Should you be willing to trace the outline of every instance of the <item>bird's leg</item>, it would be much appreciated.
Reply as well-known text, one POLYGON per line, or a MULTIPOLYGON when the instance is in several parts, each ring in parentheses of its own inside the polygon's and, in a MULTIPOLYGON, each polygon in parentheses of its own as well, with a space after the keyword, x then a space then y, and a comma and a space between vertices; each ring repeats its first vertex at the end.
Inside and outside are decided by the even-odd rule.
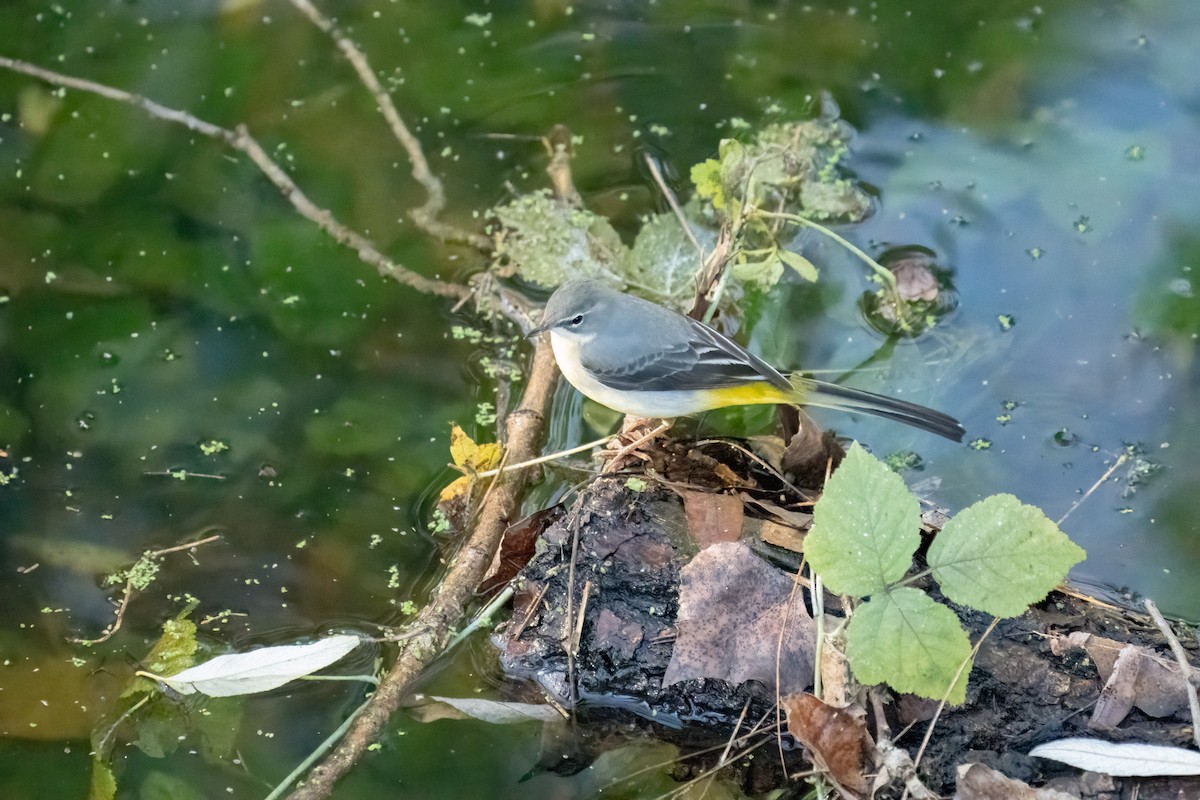
POLYGON ((625 416, 621 431, 609 442, 606 451, 601 451, 600 456, 608 462, 603 469, 604 473, 616 472, 624 468, 631 457, 649 460, 639 449, 668 430, 671 426, 671 420, 661 420, 659 425, 654 426, 654 419, 625 416))

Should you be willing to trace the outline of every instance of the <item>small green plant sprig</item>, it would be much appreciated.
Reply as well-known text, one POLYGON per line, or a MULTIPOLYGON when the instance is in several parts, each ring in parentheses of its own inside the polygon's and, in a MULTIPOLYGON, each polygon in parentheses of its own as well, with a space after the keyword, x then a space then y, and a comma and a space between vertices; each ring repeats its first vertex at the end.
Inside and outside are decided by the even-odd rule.
POLYGON ((920 505, 899 476, 855 442, 816 503, 812 528, 804 543, 810 565, 831 591, 861 599, 845 630, 845 653, 854 676, 864 684, 884 683, 895 690, 938 699, 947 694, 951 704, 964 702, 972 645, 955 612, 910 584, 931 573, 947 599, 998 617, 1016 617, 1062 582, 1070 568, 1087 555, 1039 510, 1007 494, 993 495, 956 514, 938 533, 927 553, 928 571, 912 575, 913 555, 920 543, 920 505))

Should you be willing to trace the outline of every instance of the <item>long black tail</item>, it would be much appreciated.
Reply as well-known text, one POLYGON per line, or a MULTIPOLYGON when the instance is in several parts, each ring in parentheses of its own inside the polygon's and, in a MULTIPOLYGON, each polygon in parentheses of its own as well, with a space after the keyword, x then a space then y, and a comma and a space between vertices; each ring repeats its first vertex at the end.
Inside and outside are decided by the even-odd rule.
POLYGON ((890 397, 862 390, 849 388, 799 375, 794 374, 788 377, 805 404, 850 412, 858 412, 893 420, 936 434, 960 443, 965 435, 965 430, 959 421, 943 413, 927 407, 890 397))

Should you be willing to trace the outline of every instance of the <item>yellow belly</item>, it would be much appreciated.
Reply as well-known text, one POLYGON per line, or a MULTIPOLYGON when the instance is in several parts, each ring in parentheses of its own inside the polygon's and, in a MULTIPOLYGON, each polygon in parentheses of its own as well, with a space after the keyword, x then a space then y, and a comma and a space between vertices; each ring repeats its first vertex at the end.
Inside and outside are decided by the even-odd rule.
POLYGON ((729 406, 795 402, 788 393, 763 381, 716 389, 656 391, 649 387, 635 390, 620 390, 609 387, 594 378, 583 368, 578 355, 579 342, 551 332, 552 346, 559 368, 570 383, 583 394, 596 402, 625 414, 657 418, 673 418, 729 406))

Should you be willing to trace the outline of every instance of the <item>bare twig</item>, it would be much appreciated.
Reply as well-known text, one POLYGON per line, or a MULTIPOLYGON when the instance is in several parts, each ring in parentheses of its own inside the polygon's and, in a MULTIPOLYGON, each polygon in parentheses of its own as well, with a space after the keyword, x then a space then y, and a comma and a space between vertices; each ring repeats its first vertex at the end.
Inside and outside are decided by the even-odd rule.
MULTIPOLYGON (((774 662, 775 676, 775 712, 776 738, 781 769, 786 775, 787 767, 782 738, 783 728, 781 686, 781 661, 783 644, 796 594, 799 589, 799 583, 805 564, 803 560, 792 578, 792 585, 784 612, 776 645, 776 650, 774 662)), ((815 687, 817 696, 819 697, 819 685, 815 687)), ((819 676, 819 665, 814 674, 819 676)))
MULTIPOLYGON (((123 624, 123 620, 135 591, 132 579, 127 579, 113 622, 102 633, 98 638, 90 639, 69 638, 70 642, 87 646, 93 646, 107 640, 117 633, 123 624)), ((202 539, 187 543, 144 553, 141 559, 154 559, 170 553, 193 549, 220 539, 222 535, 216 534, 202 539)))
POLYGON ((170 477, 180 481, 189 478, 198 478, 218 480, 226 480, 225 476, 217 474, 211 474, 191 472, 186 470, 163 470, 159 471, 148 471, 141 473, 145 476, 150 477, 170 477))
POLYGON ((644 162, 682 228, 686 236, 696 249, 700 264, 702 270, 705 264, 705 256, 704 249, 696 237, 674 193, 666 183, 657 161, 649 153, 643 155, 644 162))
MULTIPOLYGON (((572 448, 555 452, 516 464, 503 466, 473 474, 475 478, 482 478, 491 477, 502 472, 522 469, 526 467, 549 462, 584 451, 590 450, 598 446, 604 446, 614 437, 610 435, 572 448)), ((457 468, 451 463, 450 467, 457 468)))
POLYGON ((90 647, 102 643, 112 637, 121 628, 125 614, 134 593, 132 582, 127 580, 113 622, 98 637, 91 639, 84 639, 71 637, 67 639, 72 643, 90 647))
POLYGON ((389 259, 380 252, 372 242, 337 220, 330 211, 314 204, 283 169, 274 161, 242 124, 231 130, 200 119, 187 112, 165 106, 142 96, 92 81, 52 71, 24 61, 0 56, 0 68, 28 75, 55 85, 89 93, 138 108, 154 118, 180 125, 194 132, 221 142, 232 149, 244 153, 302 216, 311 221, 340 244, 354 250, 360 259, 372 266, 382 275, 424 293, 457 299, 470 295, 468 287, 425 277, 389 259))
POLYGON ((1198 698, 1196 685, 1192 679, 1194 670, 1187 658, 1187 654, 1170 626, 1152 599, 1145 599, 1144 605, 1168 643, 1181 670, 1188 699, 1193 726, 1193 740, 1200 748, 1200 698, 1198 698))
MULTIPOLYGON (((354 721, 343 741, 310 772, 305 783, 291 795, 292 800, 314 800, 328 796, 336 783, 380 735, 389 719, 425 668, 441 654, 449 638, 448 631, 462 616, 467 603, 475 596, 475 588, 491 563, 493 553, 510 519, 516 514, 519 497, 526 483, 527 471, 506 471, 496 478, 497 487, 480 513, 476 527, 453 561, 449 571, 412 624, 423 632, 404 642, 395 662, 364 710, 354 721)), ((508 450, 517 463, 531 458, 539 446, 557 373, 549 343, 539 342, 536 346, 522 405, 507 418, 508 450)))
POLYGON ((590 578, 585 583, 581 596, 580 606, 578 614, 578 619, 571 637, 569 646, 572 653, 578 655, 580 643, 582 638, 584 625, 586 620, 586 612, 590 598, 592 583, 590 578))
POLYGON ((407 154, 412 167, 412 177, 425 189, 427 196, 425 204, 410 211, 413 220, 420 229, 441 240, 467 244, 484 251, 492 249, 488 237, 462 230, 452 225, 439 221, 438 217, 445 207, 444 189, 440 180, 430 169, 419 141, 411 132, 399 114, 390 96, 384 89, 362 50, 328 17, 307 0, 290 0, 291 4, 318 28, 330 37, 356 72, 360 80, 374 98, 382 115, 407 154))
POLYGON ((575 678, 575 662, 576 652, 572 644, 571 622, 574 618, 574 606, 575 584, 580 531, 582 525, 581 512, 584 497, 581 493, 572 512, 570 527, 572 532, 571 549, 567 581, 567 604, 562 642, 567 658, 567 678, 570 708, 574 711, 577 704, 577 690, 575 678))
POLYGON ((1060 525, 1110 477, 1128 458, 1128 453, 1122 453, 1097 481, 1079 498, 1075 501, 1069 509, 1057 520, 1056 524, 1060 525))

